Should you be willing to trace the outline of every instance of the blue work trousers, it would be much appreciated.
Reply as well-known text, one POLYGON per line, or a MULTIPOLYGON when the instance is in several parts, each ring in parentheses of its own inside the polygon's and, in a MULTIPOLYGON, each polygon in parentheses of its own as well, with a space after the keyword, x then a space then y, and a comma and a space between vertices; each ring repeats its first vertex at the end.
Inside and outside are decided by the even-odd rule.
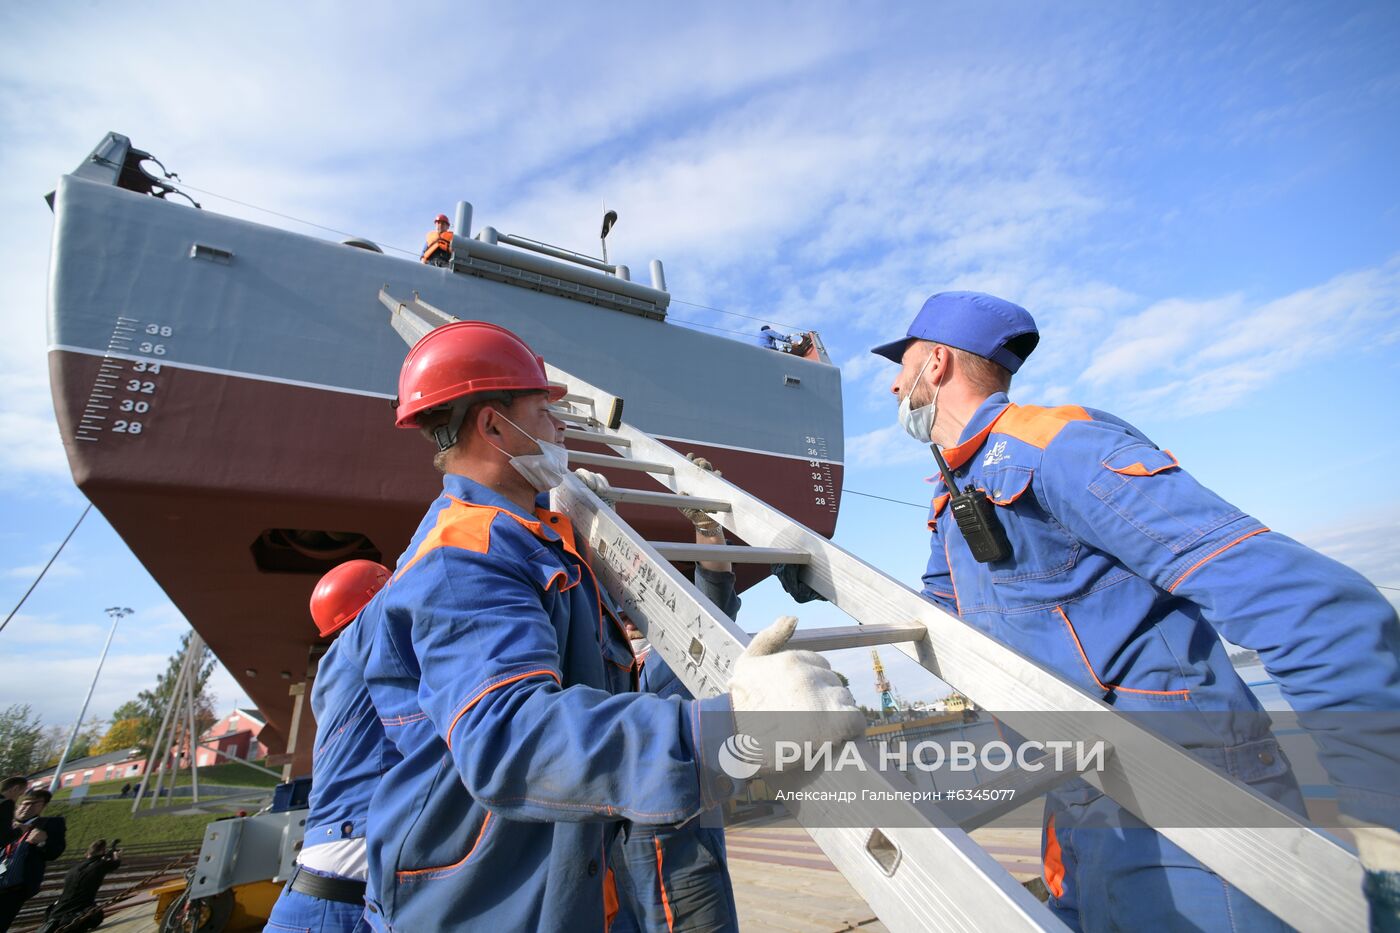
MULTIPOLYGON (((290 877, 269 917, 263 933, 369 933, 370 928, 363 918, 365 909, 363 904, 353 904, 320 898, 300 891, 292 890, 290 877)), ((325 874, 298 865, 296 871, 325 876, 325 874)))
POLYGON ((615 862, 622 912, 612 928, 612 933, 629 933, 634 929, 649 933, 731 933, 739 930, 736 906, 727 868, 723 828, 692 825, 681 827, 630 825, 627 838, 619 847, 622 856, 615 862))
MULTIPOLYGON (((1141 822, 1102 793, 1071 794, 1050 794, 1042 843, 1050 908, 1070 929, 1090 933, 1124 930, 1189 931, 1193 933, 1283 932, 1293 929, 1165 837, 1141 822)), ((1303 811, 1301 795, 1291 775, 1266 783, 1291 786, 1255 786, 1299 813, 1303 811)))

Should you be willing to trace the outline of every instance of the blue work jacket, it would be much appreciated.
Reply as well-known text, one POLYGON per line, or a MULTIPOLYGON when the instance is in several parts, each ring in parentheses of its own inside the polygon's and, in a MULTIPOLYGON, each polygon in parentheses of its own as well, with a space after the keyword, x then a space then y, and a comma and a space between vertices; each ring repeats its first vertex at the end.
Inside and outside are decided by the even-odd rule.
POLYGON ((692 701, 633 693, 634 659, 620 622, 604 614, 599 588, 576 544, 568 517, 538 507, 533 515, 466 477, 449 474, 387 585, 360 614, 356 643, 378 716, 403 757, 383 776, 370 815, 368 921, 379 930, 603 930, 617 903, 606 855, 623 819, 641 823, 680 823, 712 806, 733 786, 703 768, 734 728, 728 696, 692 701))
MULTIPOLYGON (((922 593, 962 620, 1048 667, 1102 701, 1125 711, 1173 711, 1180 715, 1153 718, 1154 728, 1244 781, 1261 782, 1288 768, 1286 758, 1250 744, 1273 741, 1259 703, 1237 674, 1217 633, 1256 652, 1296 711, 1399 711, 1400 707, 1400 631, 1394 610, 1359 573, 1267 528, 1196 481, 1169 452, 1159 449, 1138 430, 1109 414, 1077 407, 1044 408, 1014 405, 1000 392, 980 404, 956 446, 943 452, 960 490, 972 486, 988 492, 1013 549, 1009 560, 978 564, 947 508, 950 496, 940 476, 928 521, 932 545, 922 593)), ((1362 818, 1393 825, 1400 800, 1393 749, 1331 727, 1314 736, 1343 808, 1362 818)))
POLYGON ((312 782, 304 843, 305 847, 339 840, 364 837, 372 797, 382 775, 400 758, 396 747, 389 741, 368 693, 362 668, 353 652, 341 649, 342 640, 353 643, 358 621, 344 628, 319 663, 310 698, 317 726, 312 761, 312 782))

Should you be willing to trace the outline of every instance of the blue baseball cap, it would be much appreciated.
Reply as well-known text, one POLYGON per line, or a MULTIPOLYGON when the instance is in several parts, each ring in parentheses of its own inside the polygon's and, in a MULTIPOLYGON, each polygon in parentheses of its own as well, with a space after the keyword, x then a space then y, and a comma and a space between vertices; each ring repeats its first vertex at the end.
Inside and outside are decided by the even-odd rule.
POLYGON ((957 291, 934 294, 926 301, 909 327, 906 337, 874 348, 872 352, 900 364, 908 344, 917 339, 927 340, 964 350, 997 363, 1015 374, 1039 342, 1039 333, 1033 318, 1025 309, 1009 301, 981 292, 957 291))

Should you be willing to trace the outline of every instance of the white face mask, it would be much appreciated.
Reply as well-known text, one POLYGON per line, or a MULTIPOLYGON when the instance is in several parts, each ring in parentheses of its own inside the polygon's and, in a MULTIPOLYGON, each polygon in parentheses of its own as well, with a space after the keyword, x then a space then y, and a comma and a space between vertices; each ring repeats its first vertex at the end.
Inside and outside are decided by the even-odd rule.
POLYGON ((539 453, 516 456, 508 455, 511 466, 519 472, 536 491, 542 493, 547 492, 559 485, 568 471, 568 451, 563 446, 532 437, 502 413, 502 418, 528 439, 535 441, 539 448, 539 453))
POLYGON ((936 406, 938 394, 941 389, 941 381, 935 388, 932 399, 929 404, 916 409, 911 408, 912 396, 935 355, 931 353, 910 387, 901 400, 898 413, 899 423, 910 436, 922 443, 932 443, 931 434, 937 411, 936 406))

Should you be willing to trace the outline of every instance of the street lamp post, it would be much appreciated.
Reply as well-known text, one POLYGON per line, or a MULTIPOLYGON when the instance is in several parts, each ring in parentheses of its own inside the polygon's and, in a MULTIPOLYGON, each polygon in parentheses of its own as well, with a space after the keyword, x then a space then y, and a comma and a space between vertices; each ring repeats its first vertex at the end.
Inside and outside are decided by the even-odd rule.
POLYGON ((132 613, 132 609, 124 607, 109 607, 105 611, 113 620, 91 684, 70 734, 67 744, 55 771, 49 788, 51 793, 56 792, 59 788, 62 774, 79 732, 99 676, 119 622, 124 617, 132 613))

